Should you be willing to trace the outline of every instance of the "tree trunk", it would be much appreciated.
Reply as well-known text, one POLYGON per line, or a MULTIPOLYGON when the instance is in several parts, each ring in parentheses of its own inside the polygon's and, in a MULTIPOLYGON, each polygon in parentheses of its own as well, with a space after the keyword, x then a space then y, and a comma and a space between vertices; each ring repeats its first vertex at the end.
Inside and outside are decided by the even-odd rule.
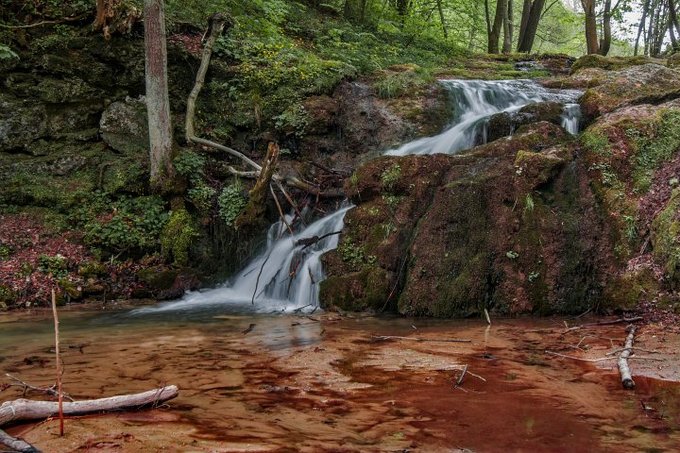
POLYGON ((442 5, 442 0, 437 0, 437 6, 439 14, 442 27, 443 34, 445 39, 448 39, 448 33, 442 5))
POLYGON ((605 56, 608 54, 611 46, 611 40, 612 36, 611 31, 611 23, 612 15, 611 4, 611 0, 605 0, 603 16, 602 33, 603 33, 600 42, 599 54, 605 56))
POLYGON ((499 42, 504 20, 507 14, 507 0, 497 0, 494 20, 492 29, 488 36, 488 53, 493 54, 499 53, 499 42))
POLYGON ((144 0, 144 7, 146 91, 146 96, 149 131, 150 155, 150 182, 153 190, 159 192, 163 190, 168 180, 174 176, 172 164, 172 135, 168 89, 166 35, 163 0, 144 0))
POLYGON ((680 36, 680 22, 678 18, 678 10, 674 0, 668 0, 669 13, 670 17, 671 27, 671 36, 674 36, 676 32, 679 38, 680 36))
POLYGON ((599 51, 597 24, 597 17, 595 9, 595 0, 580 0, 585 13, 585 30, 587 49, 587 54, 597 54, 599 51))
MULTIPOLYGON (((136 394, 122 395, 98 399, 63 403, 63 410, 65 415, 74 415, 105 411, 118 410, 124 408, 139 408, 149 404, 154 405, 175 398, 178 394, 178 388, 173 385, 136 394)), ((58 413, 58 402, 36 401, 22 399, 6 402, 0 405, 0 427, 11 422, 25 420, 37 420, 52 417, 58 413)))
POLYGON ((532 0, 524 0, 522 10, 522 14, 520 23, 520 27, 518 41, 518 46, 523 40, 527 25, 531 8, 532 0))
POLYGON ((512 49, 513 36, 514 32, 514 19, 513 4, 513 0, 507 0, 506 15, 504 19, 504 35, 503 48, 502 52, 505 54, 511 53, 512 49))
POLYGON ((634 55, 636 56, 638 55, 639 43, 642 33, 645 28, 645 24, 649 9, 651 0, 645 0, 643 7, 641 20, 639 26, 634 48, 634 55))
POLYGON ((531 52, 542 13, 545 4, 545 0, 534 0, 531 4, 530 10, 528 14, 527 21, 525 27, 524 32, 519 32, 522 38, 518 46, 518 52, 523 52, 527 53, 531 52))

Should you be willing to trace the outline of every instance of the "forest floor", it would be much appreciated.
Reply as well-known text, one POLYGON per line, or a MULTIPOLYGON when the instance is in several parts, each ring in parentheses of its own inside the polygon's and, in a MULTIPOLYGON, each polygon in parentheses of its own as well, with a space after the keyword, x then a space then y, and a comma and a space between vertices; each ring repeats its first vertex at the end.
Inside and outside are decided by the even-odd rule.
MULTIPOLYGON (((637 358, 630 361, 637 388, 632 391, 623 390, 614 359, 626 336, 626 324, 596 325, 603 318, 493 319, 491 327, 482 322, 347 317, 330 313, 307 316, 254 316, 210 314, 199 322, 177 315, 143 318, 64 311, 62 333, 65 390, 78 400, 139 391, 165 384, 178 384, 181 396, 156 410, 67 418, 65 437, 58 437, 58 420, 15 426, 7 431, 51 452, 84 451, 412 451, 638 451, 653 447, 658 451, 676 451, 680 445, 680 331, 661 323, 640 324, 636 338, 637 358), (451 342, 460 338, 471 342, 451 342)), ((0 315, 2 325, 0 370, 38 385, 50 385, 54 379, 49 313, 14 313, 0 315)), ((22 396, 18 387, 9 387, 0 392, 3 401, 22 396)))

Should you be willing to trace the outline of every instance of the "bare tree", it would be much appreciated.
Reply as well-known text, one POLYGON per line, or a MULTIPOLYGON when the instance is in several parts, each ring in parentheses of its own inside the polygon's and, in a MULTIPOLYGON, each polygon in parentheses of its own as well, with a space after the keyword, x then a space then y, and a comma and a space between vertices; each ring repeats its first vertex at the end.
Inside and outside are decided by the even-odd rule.
POLYGON ((150 181, 152 190, 159 192, 163 190, 168 180, 175 174, 172 165, 172 136, 168 87, 166 36, 164 6, 164 0, 144 0, 146 92, 146 97, 149 128, 150 156, 150 181))

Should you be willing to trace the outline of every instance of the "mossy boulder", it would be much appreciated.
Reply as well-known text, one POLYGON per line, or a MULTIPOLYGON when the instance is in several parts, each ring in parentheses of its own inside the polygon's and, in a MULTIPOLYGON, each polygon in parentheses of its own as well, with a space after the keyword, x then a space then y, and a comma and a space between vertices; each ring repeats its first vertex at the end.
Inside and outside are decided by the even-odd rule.
POLYGON ((573 64, 571 68, 571 73, 574 74, 589 68, 595 68, 610 71, 616 71, 634 66, 649 64, 658 64, 660 60, 645 56, 621 57, 608 57, 595 54, 591 54, 589 55, 585 55, 577 59, 573 64))
POLYGON ((606 79, 596 87, 588 89, 580 101, 582 111, 586 120, 591 121, 601 115, 612 112, 624 106, 647 103, 652 104, 659 103, 680 97, 680 71, 656 64, 646 64, 639 66, 634 66, 620 71, 606 73, 606 79))
POLYGON ((563 105, 557 102, 541 102, 528 104, 516 112, 505 112, 499 113, 490 117, 487 124, 487 140, 492 141, 509 136, 521 126, 544 121, 550 122, 557 125, 561 124, 563 109, 563 105))
POLYGON ((346 215, 346 226, 338 249, 326 257, 329 285, 322 295, 332 305, 349 308, 354 295, 362 302, 353 308, 366 307, 366 294, 384 297, 372 299, 371 307, 391 309, 407 315, 448 317, 477 315, 484 309, 505 314, 530 313, 576 313, 600 303, 612 260, 607 238, 598 234, 605 227, 597 212, 582 207, 594 202, 584 169, 576 163, 571 144, 562 144, 567 137, 560 127, 542 122, 521 129, 509 139, 497 141, 456 156, 428 156, 382 157, 360 167, 346 187, 357 207, 346 215), (375 275, 380 268, 385 282, 376 293, 364 285, 368 275, 375 275), (390 288, 385 298, 383 288, 390 288))
POLYGON ((146 112, 146 105, 143 98, 137 99, 129 98, 121 102, 114 102, 104 110, 99 124, 102 138, 111 148, 119 152, 127 154, 143 153, 147 152, 149 146, 148 129, 148 122, 146 112))
POLYGON ((667 61, 667 66, 670 68, 680 68, 680 52, 676 52, 669 57, 667 61))

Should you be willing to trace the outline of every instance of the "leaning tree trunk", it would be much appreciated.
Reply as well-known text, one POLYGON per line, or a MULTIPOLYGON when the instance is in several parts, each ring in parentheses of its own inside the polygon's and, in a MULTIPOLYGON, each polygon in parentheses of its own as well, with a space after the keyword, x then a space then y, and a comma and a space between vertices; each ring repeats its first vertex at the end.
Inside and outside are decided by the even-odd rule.
POLYGON ((146 97, 149 131, 150 157, 150 180, 152 189, 156 191, 162 191, 166 183, 174 175, 171 158, 172 152, 172 136, 168 88, 166 36, 163 0, 144 0, 146 93, 146 97))
POLYGON ((642 15, 638 28, 638 30, 635 42, 634 51, 634 55, 637 56, 638 52, 640 39, 645 28, 645 24, 649 9, 650 5, 650 0, 646 0, 643 6, 642 15))
POLYGON ((494 21, 490 32, 488 36, 488 53, 493 54, 499 53, 499 41, 502 29, 503 29, 503 23, 507 13, 507 0, 497 0, 494 21))
POLYGON ((602 38, 600 42, 599 54, 605 56, 608 54, 611 46, 612 35, 611 28, 612 13, 611 6, 611 0, 605 0, 605 5, 603 14, 602 33, 603 33, 602 38))
POLYGON ((514 25, 513 0, 507 0, 506 14, 504 18, 504 34, 503 47, 502 51, 505 55, 512 52, 512 46, 514 30, 514 25))
POLYGON ((545 0, 534 0, 531 4, 530 10, 526 19, 526 24, 524 30, 520 34, 522 37, 518 45, 518 52, 523 52, 528 53, 532 50, 536 34, 543 10, 545 4, 545 0))

